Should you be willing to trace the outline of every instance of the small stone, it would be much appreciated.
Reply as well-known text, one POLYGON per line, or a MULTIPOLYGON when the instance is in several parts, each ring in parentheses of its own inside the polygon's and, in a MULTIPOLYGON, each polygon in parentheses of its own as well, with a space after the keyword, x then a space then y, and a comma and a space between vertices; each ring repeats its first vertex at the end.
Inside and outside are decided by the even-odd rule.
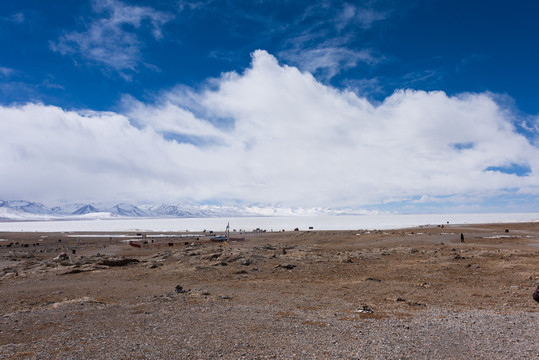
POLYGON ((371 308, 366 305, 363 305, 356 309, 356 312, 363 313, 374 313, 374 312, 371 308))
POLYGON ((292 264, 280 265, 281 264, 277 265, 273 268, 282 268, 290 270, 296 267, 297 266, 292 264))

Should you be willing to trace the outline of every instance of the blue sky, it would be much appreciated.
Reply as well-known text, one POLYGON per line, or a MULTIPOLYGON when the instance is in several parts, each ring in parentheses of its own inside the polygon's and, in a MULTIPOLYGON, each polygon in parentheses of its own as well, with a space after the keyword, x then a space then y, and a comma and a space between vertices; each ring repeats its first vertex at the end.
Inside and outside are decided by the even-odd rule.
POLYGON ((0 3, 0 134, 2 158, 0 188, 0 199, 29 199, 48 203, 105 201, 246 204, 299 207, 348 207, 411 212, 426 211, 538 211, 539 177, 539 106, 538 73, 539 48, 538 3, 534 1, 320 1, 140 1, 99 0, 43 2, 24 0, 0 3))

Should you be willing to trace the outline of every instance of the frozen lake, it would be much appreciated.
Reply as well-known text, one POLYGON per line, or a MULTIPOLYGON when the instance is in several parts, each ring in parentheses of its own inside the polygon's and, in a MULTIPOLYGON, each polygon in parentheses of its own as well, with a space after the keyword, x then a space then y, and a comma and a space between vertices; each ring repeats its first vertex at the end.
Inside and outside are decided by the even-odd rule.
POLYGON ((92 220, 33 221, 0 222, 0 231, 13 232, 25 231, 40 232, 133 231, 141 232, 184 231, 201 231, 205 230, 224 231, 229 222, 231 229, 251 231, 257 228, 269 231, 290 230, 297 228, 304 231, 311 227, 315 230, 325 230, 392 229, 425 225, 458 224, 529 222, 539 221, 539 213, 486 213, 484 214, 388 214, 343 216, 297 216, 275 217, 185 218, 131 218, 92 220))

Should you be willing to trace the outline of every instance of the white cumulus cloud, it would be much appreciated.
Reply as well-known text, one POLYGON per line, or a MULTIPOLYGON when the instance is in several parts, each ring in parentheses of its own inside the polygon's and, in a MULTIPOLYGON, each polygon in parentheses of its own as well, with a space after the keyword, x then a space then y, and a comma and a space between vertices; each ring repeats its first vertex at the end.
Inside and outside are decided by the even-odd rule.
POLYGON ((259 50, 253 53, 252 65, 243 73, 228 73, 212 80, 204 90, 180 88, 161 94, 150 104, 126 97, 123 114, 68 111, 55 107, 36 104, 0 108, 0 149, 1 157, 0 198, 27 198, 39 200, 78 200, 179 201, 186 198, 198 201, 234 201, 292 206, 358 207, 392 201, 432 200, 441 197, 457 198, 470 193, 477 197, 492 197, 510 191, 534 195, 539 193, 539 149, 515 130, 513 114, 501 107, 487 94, 462 94, 451 98, 442 92, 399 90, 376 106, 352 92, 342 91, 321 84, 310 74, 289 66, 283 66, 268 52, 259 50), (510 167, 515 165, 529 169, 525 177, 486 169, 510 167))

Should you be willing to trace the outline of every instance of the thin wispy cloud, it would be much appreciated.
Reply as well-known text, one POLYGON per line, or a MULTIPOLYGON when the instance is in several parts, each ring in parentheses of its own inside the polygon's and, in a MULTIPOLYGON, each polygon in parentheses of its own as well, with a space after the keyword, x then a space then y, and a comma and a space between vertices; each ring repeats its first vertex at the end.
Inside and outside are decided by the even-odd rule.
POLYGON ((145 46, 141 36, 148 33, 156 40, 161 39, 163 35, 162 30, 163 26, 172 19, 171 14, 156 10, 150 7, 129 5, 117 0, 94 0, 92 4, 93 14, 91 18, 84 20, 83 30, 77 31, 67 31, 55 42, 50 42, 51 49, 63 55, 69 55, 79 57, 88 62, 108 68, 121 73, 125 76, 130 72, 136 71, 143 61, 142 50, 145 46))
POLYGON ((538 134, 539 134, 539 117, 535 117, 531 119, 530 118, 527 122, 526 120, 522 121, 521 126, 526 130, 533 133, 538 134))
POLYGON ((26 18, 24 12, 18 12, 7 15, 9 16, 0 17, 0 19, 6 22, 18 24, 22 24, 25 22, 26 18))
POLYGON ((341 44, 337 44, 325 43, 309 49, 301 48, 287 50, 279 53, 280 57, 289 62, 296 64, 303 70, 316 74, 321 78, 326 79, 330 79, 341 72, 357 66, 360 62, 372 65, 379 63, 383 58, 374 55, 372 51, 368 49, 356 50, 352 50, 341 44))
POLYGON ((1 67, 0 65, 0 77, 8 77, 14 74, 15 72, 15 70, 11 68, 5 67, 1 67))
POLYGON ((180 12, 190 10, 198 10, 205 7, 206 6, 211 5, 211 3, 215 0, 194 1, 179 0, 178 3, 178 9, 180 12))
POLYGON ((366 97, 373 94, 378 95, 383 94, 384 91, 381 80, 377 78, 372 78, 368 79, 357 79, 349 80, 345 81, 346 87, 350 89, 356 93, 366 97))
POLYGON ((378 21, 386 20, 389 16, 389 11, 381 11, 373 8, 357 6, 349 3, 344 3, 340 12, 335 19, 335 26, 338 30, 342 30, 351 25, 354 27, 360 27, 364 29, 369 29, 378 21))
POLYGON ((384 60, 384 56, 379 55, 367 46, 359 49, 352 45, 360 40, 362 32, 372 27, 375 23, 387 19, 389 13, 378 11, 372 8, 361 7, 347 3, 333 2, 329 1, 314 4, 306 9, 295 25, 287 28, 293 33, 285 39, 285 48, 279 52, 279 57, 304 70, 311 72, 324 79, 330 79, 342 72, 355 67, 361 62, 371 66, 378 64, 384 60), (298 29, 298 33, 294 33, 294 28, 298 29))
MULTIPOLYGON (((259 1, 256 5, 243 9, 233 2, 228 3, 224 12, 220 8, 219 19, 225 24, 227 32, 237 39, 250 40, 261 47, 263 43, 269 39, 277 45, 279 58, 300 69, 311 72, 321 79, 328 80, 340 73, 362 64, 373 66, 383 61, 385 57, 367 46, 358 49, 357 44, 363 33, 389 17, 390 9, 381 11, 374 8, 336 1, 322 1, 310 2, 304 6, 298 6, 292 2, 282 1, 281 7, 277 8, 274 1, 259 1), (251 28, 256 28, 255 32, 245 32, 246 24, 251 28)), ((214 15, 218 8, 212 7, 211 3, 182 6, 201 17, 209 13, 214 15)), ((220 54, 231 54, 230 50, 221 50, 217 48, 211 51, 211 56, 216 57, 220 54)), ((234 52, 243 54, 247 51, 252 51, 253 47, 234 52)))
POLYGON ((413 87, 417 85, 421 85, 427 83, 431 84, 435 84, 441 80, 445 76, 444 72, 439 70, 427 69, 425 70, 417 71, 405 74, 402 78, 403 80, 403 85, 408 88, 409 87, 413 87))

